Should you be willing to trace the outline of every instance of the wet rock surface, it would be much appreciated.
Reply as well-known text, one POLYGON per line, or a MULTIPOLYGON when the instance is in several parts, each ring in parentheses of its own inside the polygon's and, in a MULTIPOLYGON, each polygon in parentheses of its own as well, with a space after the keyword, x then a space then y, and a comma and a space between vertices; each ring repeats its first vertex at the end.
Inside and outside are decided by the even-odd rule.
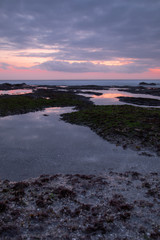
POLYGON ((22 89, 31 88, 32 90, 33 87, 24 83, 17 84, 3 83, 4 84, 0 84, 0 90, 7 90, 22 89))
POLYGON ((55 175, 51 176, 47 175, 43 175, 36 179, 32 179, 21 182, 0 181, 0 239, 73 239, 110 239, 108 240, 119 239, 137 240, 146 239, 160 239, 160 175, 157 173, 150 173, 146 175, 135 172, 126 172, 122 173, 110 172, 106 176, 84 175, 55 175))
POLYGON ((132 93, 137 94, 147 94, 155 96, 160 96, 160 88, 158 87, 152 87, 154 86, 146 87, 142 86, 132 87, 126 86, 125 89, 121 87, 119 87, 119 91, 123 91, 132 93))
POLYGON ((160 100, 156 99, 144 98, 128 97, 116 97, 122 102, 129 103, 138 105, 153 106, 160 106, 160 100))
POLYGON ((160 122, 160 109, 151 109, 143 108, 127 105, 115 106, 111 105, 109 106, 93 106, 86 110, 75 112, 62 114, 62 119, 73 124, 83 125, 89 127, 99 135, 105 139, 117 145, 121 145, 125 149, 128 147, 134 150, 139 151, 141 155, 151 156, 154 151, 158 155, 160 155, 160 136, 159 132, 160 122))
POLYGON ((69 92, 61 91, 60 91, 55 87, 52 88, 50 87, 46 89, 44 88, 37 89, 37 88, 33 89, 33 93, 26 94, 20 95, 1 95, 0 98, 0 116, 4 116, 20 114, 42 110, 45 108, 50 107, 58 107, 73 106, 79 109, 87 108, 89 106, 94 104, 88 99, 90 98, 78 95, 77 96, 74 92, 68 91, 69 92))
POLYGON ((139 85, 143 85, 156 86, 156 83, 150 83, 144 82, 140 82, 139 85))

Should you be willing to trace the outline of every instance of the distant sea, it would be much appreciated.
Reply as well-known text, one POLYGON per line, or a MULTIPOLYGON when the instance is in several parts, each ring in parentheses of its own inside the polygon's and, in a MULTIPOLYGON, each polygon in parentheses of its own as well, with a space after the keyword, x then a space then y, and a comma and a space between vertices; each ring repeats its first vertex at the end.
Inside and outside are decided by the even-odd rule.
POLYGON ((25 83, 29 85, 51 85, 64 86, 83 85, 90 85, 109 86, 123 86, 127 85, 131 86, 135 86, 139 85, 140 82, 152 83, 156 83, 157 87, 160 87, 160 80, 150 80, 146 79, 134 80, 130 80, 124 79, 126 80, 4 80, 0 80, 0 84, 5 83, 15 84, 18 83, 25 83))

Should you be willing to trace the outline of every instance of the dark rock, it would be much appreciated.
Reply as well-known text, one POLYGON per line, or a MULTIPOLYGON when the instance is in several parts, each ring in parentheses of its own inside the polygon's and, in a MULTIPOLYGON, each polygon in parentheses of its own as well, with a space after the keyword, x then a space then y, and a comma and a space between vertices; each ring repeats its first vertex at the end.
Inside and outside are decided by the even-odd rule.
POLYGON ((149 188, 151 187, 150 183, 146 182, 143 182, 142 185, 142 187, 149 188))
POLYGON ((124 220, 124 221, 130 218, 131 215, 130 212, 123 212, 125 213, 120 213, 119 217, 120 215, 120 219, 124 220))
POLYGON ((25 182, 20 182, 16 183, 13 187, 13 190, 18 191, 23 190, 29 186, 29 183, 25 182))
POLYGON ((17 226, 9 224, 7 225, 8 224, 0 226, 0 238, 3 239, 12 239, 12 238, 17 236, 18 237, 19 232, 17 226))
POLYGON ((36 201, 36 205, 41 208, 45 207, 46 205, 46 203, 43 197, 41 195, 36 201))
POLYGON ((3 201, 1 201, 0 204, 0 213, 5 212, 7 209, 7 204, 3 201))
POLYGON ((77 195, 74 193, 74 191, 62 186, 59 187, 55 189, 54 189, 53 193, 57 195, 59 199, 60 198, 64 198, 69 197, 69 198, 73 198, 77 195))
POLYGON ((152 83, 140 82, 139 85, 148 85, 155 86, 156 84, 157 83, 152 83))
POLYGON ((156 228, 151 232, 150 236, 152 240, 153 239, 158 240, 160 239, 160 229, 156 228))
POLYGON ((160 106, 160 100, 156 99, 147 98, 137 97, 139 98, 133 97, 116 97, 121 101, 127 103, 129 103, 139 105, 154 106, 160 106))
POLYGON ((158 193, 156 189, 152 188, 153 189, 149 189, 147 192, 147 195, 150 196, 155 197, 157 194, 158 193))
POLYGON ((133 205, 129 204, 126 203, 124 197, 121 195, 119 195, 115 194, 111 200, 109 202, 110 206, 114 207, 117 211, 129 211, 133 209, 133 205))
POLYGON ((20 211, 18 210, 13 210, 11 213, 11 215, 16 217, 20 216, 20 211))
POLYGON ((85 232, 89 234, 93 234, 97 232, 102 232, 100 233, 105 234, 107 230, 105 226, 104 227, 104 222, 103 221, 99 221, 97 220, 96 222, 96 219, 94 223, 89 225, 85 230, 85 232))
POLYGON ((139 178, 140 174, 141 173, 135 172, 131 172, 132 178, 136 180, 139 178))

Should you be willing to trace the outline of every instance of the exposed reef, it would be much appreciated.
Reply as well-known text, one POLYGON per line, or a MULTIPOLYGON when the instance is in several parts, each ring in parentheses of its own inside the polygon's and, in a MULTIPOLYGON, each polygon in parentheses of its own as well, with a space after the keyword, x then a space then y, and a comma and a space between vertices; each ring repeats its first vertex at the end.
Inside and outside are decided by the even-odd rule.
POLYGON ((72 92, 68 92, 58 91, 54 89, 37 89, 33 91, 33 93, 21 95, 4 95, 0 96, 0 116, 5 116, 10 115, 27 113, 28 112, 41 110, 47 107, 58 107, 73 106, 79 109, 87 108, 89 106, 93 104, 89 99, 89 98, 83 96, 77 95, 72 92))
MULTIPOLYGON (((158 168, 156 172, 152 173, 124 172, 122 173, 110 172, 100 176, 91 175, 69 174, 65 175, 59 174, 51 176, 47 175, 43 175, 35 179, 31 179, 19 182, 13 182, 6 180, 0 182, 0 239, 9 240, 35 240, 39 239, 54 240, 100 240, 104 239, 111 240, 160 240, 160 176, 158 168)), ((32 89, 33 93, 17 96, 4 95, 0 96, 0 116, 5 116, 13 114, 20 114, 40 110, 47 107, 57 107, 72 106, 76 107, 78 111, 61 115, 62 119, 71 123, 88 126, 99 135, 105 139, 125 148, 130 147, 138 151, 143 155, 148 157, 151 153, 155 152, 160 156, 160 109, 143 108, 125 105, 119 106, 95 106, 87 97, 76 95, 86 89, 88 94, 92 94, 92 90, 106 90, 110 87, 90 86, 75 86, 65 88, 56 86, 29 86, 25 84, 4 84, 0 86, 0 90, 27 89, 32 89)), ((135 93, 145 93, 160 96, 159 88, 127 87, 125 91, 131 91, 135 93)), ((139 103, 146 100, 138 99, 139 103)), ((133 102, 134 98, 129 100, 133 102)))
POLYGON ((156 240, 160 239, 160 203, 160 175, 157 173, 141 174, 137 172, 128 172, 120 173, 110 172, 105 176, 83 175, 76 174, 74 175, 53 175, 55 176, 43 175, 38 178, 15 183, 7 181, 0 181, 0 239, 25 240, 29 239, 66 240, 95 240, 99 239, 118 240, 142 240, 146 239, 150 240, 154 239, 156 240))
POLYGON ((140 82, 139 85, 145 85, 152 86, 156 86, 156 83, 152 83, 140 82))
POLYGON ((109 106, 93 106, 87 109, 75 112, 63 114, 62 119, 73 124, 83 125, 89 127, 99 135, 105 139, 119 145, 123 146, 124 148, 129 147, 136 150, 150 150, 156 152, 160 156, 160 109, 151 109, 136 107, 128 105, 111 105, 109 106))
POLYGON ((140 98, 132 97, 116 97, 122 102, 129 103, 138 105, 153 106, 160 106, 160 100, 156 99, 146 98, 142 98, 138 97, 140 98))
MULTIPOLYGON (((76 93, 82 93, 85 89, 87 94, 92 94, 94 90, 108 90, 109 86, 97 86, 93 85, 83 86, 69 86, 64 88, 60 86, 31 86, 24 84, 17 84, 13 85, 9 84, 1 84, 0 88, 11 89, 22 89, 31 88, 33 92, 28 94, 20 95, 0 95, 0 116, 4 116, 16 114, 21 114, 33 111, 41 110, 47 107, 58 107, 73 106, 80 111, 73 113, 63 115, 62 119, 71 123, 79 124, 88 126, 98 134, 107 140, 122 146, 125 148, 130 147, 136 150, 140 150, 147 149, 156 152, 159 156, 160 152, 160 110, 158 109, 137 108, 132 106, 94 106, 93 102, 91 102, 89 97, 82 96, 76 93)), ((141 105, 160 106, 160 101, 156 99, 124 97, 119 97, 120 101, 141 105)), ((132 87, 120 88, 120 90, 137 93, 147 93, 153 95, 160 95, 160 91, 159 88, 145 88, 141 86, 139 87, 132 87)), ((97 92, 97 95, 102 94, 97 92)), ((150 156, 150 153, 146 154, 150 156)))
POLYGON ((132 93, 137 94, 147 94, 155 96, 160 96, 160 88, 156 87, 143 87, 145 86, 132 87, 126 86, 125 88, 123 87, 124 88, 119 88, 119 91, 123 91, 132 93))

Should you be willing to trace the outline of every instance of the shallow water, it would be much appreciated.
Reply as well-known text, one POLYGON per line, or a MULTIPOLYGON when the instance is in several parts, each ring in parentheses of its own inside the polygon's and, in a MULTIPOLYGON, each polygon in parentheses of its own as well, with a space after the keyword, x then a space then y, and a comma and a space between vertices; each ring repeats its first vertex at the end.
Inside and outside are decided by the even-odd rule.
POLYGON ((4 94, 11 95, 21 95, 29 93, 32 93, 32 89, 15 89, 11 90, 0 90, 0 95, 6 95, 4 94))
MULTIPOLYGON (((118 88, 112 88, 108 90, 90 90, 93 92, 98 92, 103 94, 99 96, 93 94, 93 95, 88 94, 84 94, 89 90, 82 90, 84 93, 83 95, 83 93, 79 94, 87 97, 91 97, 91 101, 92 101, 97 105, 123 105, 126 103, 119 101, 120 100, 116 97, 126 97, 147 98, 160 100, 160 97, 147 94, 136 94, 128 92, 122 91, 118 91, 118 88)), ((133 105, 137 106, 138 105, 132 104, 131 103, 128 105, 133 105)), ((152 105, 151 107, 153 107, 152 105)), ((144 108, 144 105, 143 106, 144 108)))
POLYGON ((0 130, 1 134, 0 143, 1 154, 0 159, 0 179, 19 180, 26 179, 32 177, 37 177, 41 174, 71 173, 98 174, 104 173, 112 169, 115 171, 120 171, 131 170, 143 172, 160 171, 160 158, 154 157, 139 156, 136 152, 128 149, 124 150, 104 140, 93 132, 87 127, 72 125, 61 120, 59 120, 59 115, 62 113, 72 111, 72 108, 49 108, 44 111, 4 117, 0 119, 0 130), (48 116, 44 116, 43 114, 48 114, 48 116))

